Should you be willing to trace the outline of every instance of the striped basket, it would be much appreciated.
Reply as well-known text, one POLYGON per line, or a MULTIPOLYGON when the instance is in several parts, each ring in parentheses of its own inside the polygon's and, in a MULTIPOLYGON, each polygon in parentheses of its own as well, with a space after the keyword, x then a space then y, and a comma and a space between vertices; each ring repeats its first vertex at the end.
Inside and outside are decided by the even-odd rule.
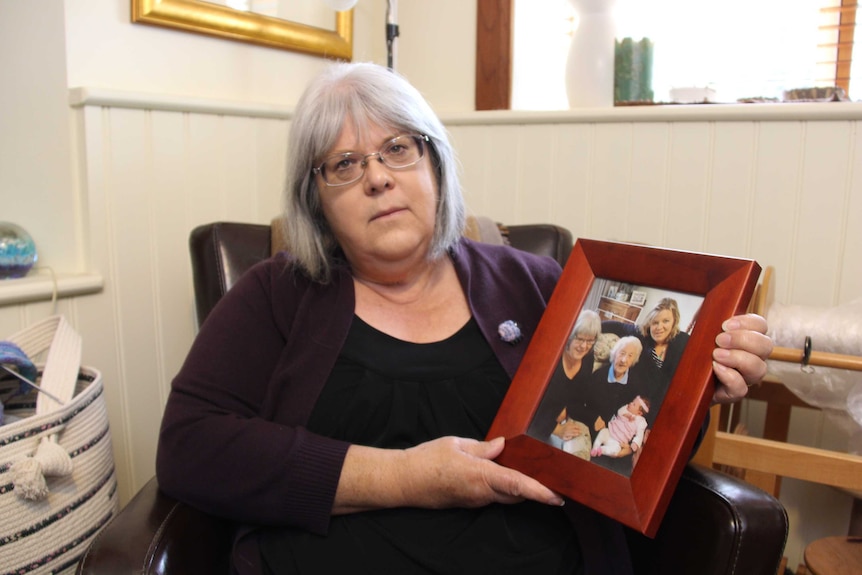
MULTIPOLYGON (((0 427, 0 575, 73 573, 79 558, 99 531, 118 511, 116 478, 101 374, 93 369, 80 367, 80 337, 61 316, 54 316, 8 338, 32 358, 48 353, 37 383, 46 393, 33 392, 17 397, 6 406, 6 414, 20 419, 0 427)), ((11 375, 3 380, 9 388, 11 375)))

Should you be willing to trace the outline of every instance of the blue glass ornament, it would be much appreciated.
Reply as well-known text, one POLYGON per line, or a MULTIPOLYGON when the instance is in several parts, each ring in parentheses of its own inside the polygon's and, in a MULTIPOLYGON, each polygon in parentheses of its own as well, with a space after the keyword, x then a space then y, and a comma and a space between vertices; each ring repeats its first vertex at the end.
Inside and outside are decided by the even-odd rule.
POLYGON ((22 228, 15 224, 7 222, 0 222, 0 279, 10 279, 23 277, 31 270, 38 258, 35 243, 29 234, 22 228))

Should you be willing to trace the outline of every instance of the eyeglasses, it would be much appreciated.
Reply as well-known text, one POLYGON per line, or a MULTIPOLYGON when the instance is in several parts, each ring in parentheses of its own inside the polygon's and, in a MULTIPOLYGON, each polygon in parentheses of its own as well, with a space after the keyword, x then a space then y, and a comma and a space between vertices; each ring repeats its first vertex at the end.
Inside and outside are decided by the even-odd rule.
POLYGON ((376 156, 380 162, 392 169, 402 169, 417 164, 424 156, 425 144, 431 140, 425 135, 415 134, 397 136, 386 142, 378 152, 364 155, 357 152, 348 152, 335 154, 326 158, 321 165, 312 169, 312 174, 320 174, 325 184, 330 187, 344 186, 355 182, 362 178, 370 158, 376 156))
POLYGON ((579 337, 575 337, 572 341, 573 344, 578 344, 582 346, 591 346, 595 343, 596 339, 587 339, 579 337))

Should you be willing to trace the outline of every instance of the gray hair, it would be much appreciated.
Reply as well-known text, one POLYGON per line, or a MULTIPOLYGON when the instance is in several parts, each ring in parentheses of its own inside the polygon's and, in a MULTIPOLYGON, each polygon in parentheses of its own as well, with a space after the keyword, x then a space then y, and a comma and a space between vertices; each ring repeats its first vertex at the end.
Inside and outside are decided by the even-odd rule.
POLYGON ((338 244, 323 215, 317 182, 311 170, 333 146, 347 122, 353 122, 358 132, 372 124, 407 133, 425 134, 430 139, 429 154, 439 185, 435 227, 429 255, 433 259, 439 257, 456 244, 463 232, 466 218, 456 156, 444 126, 417 89, 396 72, 372 63, 336 63, 330 65, 308 85, 297 105, 288 140, 287 178, 284 193, 285 215, 284 219, 287 248, 300 268, 313 280, 325 283, 329 281, 338 244))
POLYGON ((590 336, 596 339, 601 333, 601 320, 598 314, 592 310, 584 310, 579 314, 574 327, 566 343, 566 350, 570 347, 575 338, 579 336, 590 336))
POLYGON ((626 336, 619 339, 610 352, 610 363, 613 364, 619 351, 628 345, 633 343, 636 350, 632 366, 638 362, 643 349, 643 345, 639 338, 635 336, 626 336))

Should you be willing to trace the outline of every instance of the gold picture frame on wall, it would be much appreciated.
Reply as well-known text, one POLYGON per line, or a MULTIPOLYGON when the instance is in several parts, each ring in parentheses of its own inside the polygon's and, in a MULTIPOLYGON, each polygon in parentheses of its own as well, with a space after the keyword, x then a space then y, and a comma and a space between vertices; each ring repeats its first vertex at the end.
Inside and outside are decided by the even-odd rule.
POLYGON ((132 22, 172 28, 270 47, 300 52, 332 59, 351 60, 353 49, 353 10, 336 12, 334 31, 305 24, 238 10, 202 0, 131 0, 131 16, 132 22))

